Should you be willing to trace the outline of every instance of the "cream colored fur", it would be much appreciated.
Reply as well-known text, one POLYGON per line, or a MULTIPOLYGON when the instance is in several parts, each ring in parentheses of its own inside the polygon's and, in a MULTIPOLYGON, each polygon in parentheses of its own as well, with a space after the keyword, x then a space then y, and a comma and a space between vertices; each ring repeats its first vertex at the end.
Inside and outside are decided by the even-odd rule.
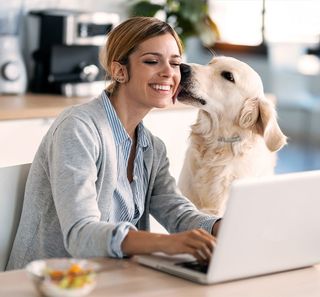
POLYGON ((208 65, 188 64, 191 68, 190 76, 186 81, 181 83, 185 93, 178 96, 179 101, 200 108, 196 123, 191 127, 190 144, 187 150, 184 163, 178 184, 183 194, 189 198, 198 208, 210 213, 220 215, 224 213, 230 185, 235 179, 250 177, 256 177, 273 174, 276 163, 276 151, 282 148, 286 143, 286 138, 281 131, 277 123, 274 103, 264 96, 263 86, 259 75, 245 63, 230 57, 215 57, 208 65), (234 79, 234 83, 225 78, 223 73, 231 73, 234 79), (227 142, 237 137, 240 141, 227 142))

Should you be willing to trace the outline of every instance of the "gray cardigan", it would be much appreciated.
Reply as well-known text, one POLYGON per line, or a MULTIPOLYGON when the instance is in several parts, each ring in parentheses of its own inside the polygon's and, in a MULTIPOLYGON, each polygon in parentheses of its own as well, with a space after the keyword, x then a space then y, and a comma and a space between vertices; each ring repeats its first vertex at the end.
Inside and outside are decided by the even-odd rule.
MULTIPOLYGON (((115 224, 108 221, 110 206, 117 180, 116 151, 113 137, 106 115, 101 97, 84 104, 66 109, 55 121, 43 139, 32 164, 27 181, 23 209, 17 233, 7 267, 8 270, 21 268, 31 261, 36 259, 58 257, 79 257, 83 258, 107 256, 111 256, 110 244, 115 224)), ((175 181, 169 172, 169 164, 166 154, 165 146, 162 141, 148 132, 151 148, 144 152, 144 160, 149 176, 149 181, 145 205, 145 212, 136 226, 139 230, 149 230, 149 214, 153 215, 169 232, 178 232, 194 228, 203 228, 210 231, 217 218, 201 213, 184 197, 177 190, 175 181)))

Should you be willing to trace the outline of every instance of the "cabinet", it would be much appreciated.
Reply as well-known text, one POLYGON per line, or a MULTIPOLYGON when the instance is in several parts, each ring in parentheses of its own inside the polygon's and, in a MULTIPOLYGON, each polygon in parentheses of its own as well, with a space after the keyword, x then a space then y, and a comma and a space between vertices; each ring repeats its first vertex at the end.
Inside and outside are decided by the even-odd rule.
POLYGON ((13 120, 5 121, 0 121, 0 167, 2 167, 32 162, 33 158, 42 139, 44 135, 52 123, 54 119, 52 118, 46 118, 44 119, 13 120))
POLYGON ((185 152, 187 148, 188 138, 190 131, 190 127, 196 120, 198 110, 194 108, 177 108, 179 109, 156 110, 153 111, 148 114, 143 121, 145 126, 155 135, 162 139, 166 145, 170 166, 170 171, 177 181, 183 164, 185 152))

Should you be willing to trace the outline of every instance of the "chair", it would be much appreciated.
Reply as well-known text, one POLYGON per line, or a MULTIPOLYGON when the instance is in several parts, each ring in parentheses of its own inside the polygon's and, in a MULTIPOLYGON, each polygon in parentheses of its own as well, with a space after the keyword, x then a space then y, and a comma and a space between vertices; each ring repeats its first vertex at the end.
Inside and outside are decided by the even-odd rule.
POLYGON ((8 167, 4 167, 0 168, 0 271, 4 271, 9 257, 15 236, 19 222, 22 208, 26 181, 31 164, 24 164, 8 167))

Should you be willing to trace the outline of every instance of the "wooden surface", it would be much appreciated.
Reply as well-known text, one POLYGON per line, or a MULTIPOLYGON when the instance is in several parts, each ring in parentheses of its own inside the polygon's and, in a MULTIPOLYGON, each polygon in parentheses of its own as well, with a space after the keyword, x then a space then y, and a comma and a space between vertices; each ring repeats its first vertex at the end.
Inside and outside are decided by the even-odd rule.
MULTIPOLYGON (((58 95, 40 94, 26 94, 24 95, 10 95, 0 96, 0 120, 17 120, 22 119, 45 118, 54 118, 64 109, 70 106, 84 103, 89 101, 93 99, 93 97, 66 97, 58 95)), ((165 109, 156 109, 153 111, 176 109, 182 109, 192 107, 183 104, 177 101, 175 105, 171 105, 165 109)), ((275 96, 271 94, 267 94, 268 98, 273 101, 276 102, 275 96)))
POLYGON ((75 98, 69 98, 61 96, 54 95, 26 94, 27 95, 5 96, 0 96, 0 120, 30 119, 31 118, 42 118, 55 117, 64 109, 69 106, 84 103, 90 100, 90 98, 83 98, 79 97, 75 98))
MULTIPOLYGON (((196 297, 203 296, 226 297, 297 297, 316 297, 320 296, 320 266, 313 267, 275 274, 215 285, 201 285, 141 266, 132 261, 107 259, 101 261, 109 270, 98 275, 98 282, 97 286, 89 296, 91 297, 106 296, 110 297, 114 296, 118 297, 129 296, 146 297, 159 296, 163 297, 170 296, 192 296, 196 297)), ((0 297, 6 296, 15 297, 22 296, 26 297, 37 296, 36 292, 24 269, 15 271, 5 272, 0 273, 0 297)))
MULTIPOLYGON (((66 97, 57 95, 39 94, 27 94, 25 95, 14 95, 0 96, 0 120, 17 120, 21 119, 44 118, 53 118, 57 116, 61 111, 67 107, 74 105, 81 104, 89 101, 93 99, 93 97, 66 97)), ((169 107, 169 109, 174 108, 188 108, 188 106, 182 104, 177 102, 176 104, 169 107)))

